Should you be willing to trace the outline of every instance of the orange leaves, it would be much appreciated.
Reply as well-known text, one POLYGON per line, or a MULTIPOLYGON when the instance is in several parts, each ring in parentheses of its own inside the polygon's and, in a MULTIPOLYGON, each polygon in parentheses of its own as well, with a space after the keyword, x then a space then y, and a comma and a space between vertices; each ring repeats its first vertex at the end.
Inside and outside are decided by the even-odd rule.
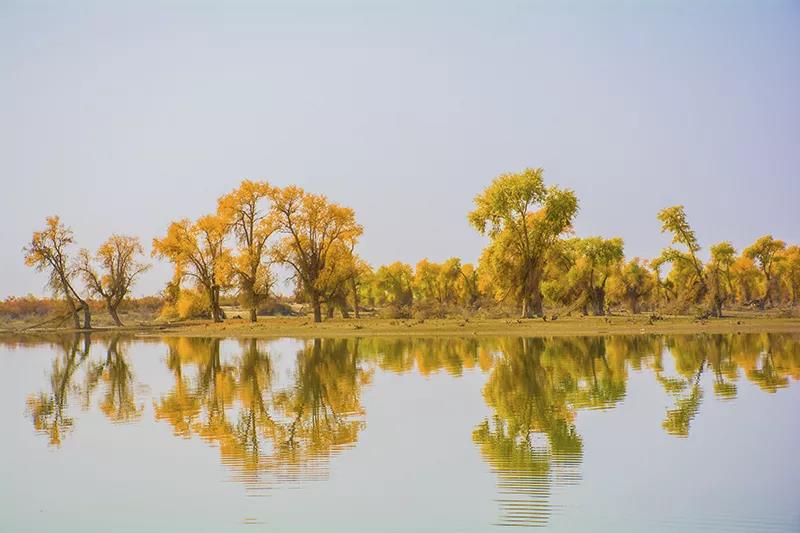
POLYGON ((284 236, 272 251, 275 260, 286 263, 294 269, 303 287, 312 297, 334 292, 337 288, 330 285, 341 283, 346 276, 339 272, 340 268, 347 269, 353 264, 352 251, 364 228, 356 223, 354 210, 329 202, 325 196, 308 193, 296 186, 291 186, 274 190, 272 197, 272 207, 277 227, 284 236))
POLYGON ((34 232, 30 243, 25 249, 25 261, 26 265, 41 271, 60 262, 65 263, 66 259, 64 256, 65 248, 74 243, 72 230, 61 223, 59 216, 51 216, 46 218, 45 230, 34 232))

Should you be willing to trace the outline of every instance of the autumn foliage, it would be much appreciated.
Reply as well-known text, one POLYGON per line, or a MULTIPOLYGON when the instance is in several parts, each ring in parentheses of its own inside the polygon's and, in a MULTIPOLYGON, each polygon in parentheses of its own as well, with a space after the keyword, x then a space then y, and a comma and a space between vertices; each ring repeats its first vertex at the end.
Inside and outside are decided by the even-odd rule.
MULTIPOLYGON (((181 218, 169 223, 163 236, 153 239, 151 256, 172 263, 174 273, 160 297, 162 320, 208 318, 222 322, 231 304, 245 309, 250 321, 255 322, 263 309, 274 307, 275 265, 281 265, 294 285, 294 304, 306 306, 316 322, 338 313, 345 318, 369 311, 385 317, 439 317, 480 313, 490 316, 516 314, 526 318, 553 313, 602 315, 615 311, 723 316, 725 310, 746 308, 762 310, 800 305, 800 248, 766 234, 739 253, 728 240, 709 246, 707 255, 682 205, 668 207, 657 213, 662 232, 671 236, 671 243, 656 259, 625 258, 623 241, 620 237, 576 236, 572 226, 580 205, 574 191, 546 184, 542 168, 530 168, 500 175, 476 197, 467 221, 488 241, 476 265, 452 256, 439 263, 424 257, 414 265, 399 261, 374 268, 358 255, 357 248, 363 230, 353 209, 296 186, 279 187, 263 181, 244 180, 236 189, 218 198, 216 210, 195 219, 181 218)), ((95 251, 81 250, 74 255, 74 233, 56 217, 49 217, 24 250, 26 264, 47 275, 54 299, 12 298, 0 303, 0 316, 13 317, 62 313, 77 328, 91 328, 91 311, 104 307, 117 325, 122 325, 117 309, 129 300, 133 285, 150 266, 141 260, 145 252, 137 237, 114 234, 95 251)))

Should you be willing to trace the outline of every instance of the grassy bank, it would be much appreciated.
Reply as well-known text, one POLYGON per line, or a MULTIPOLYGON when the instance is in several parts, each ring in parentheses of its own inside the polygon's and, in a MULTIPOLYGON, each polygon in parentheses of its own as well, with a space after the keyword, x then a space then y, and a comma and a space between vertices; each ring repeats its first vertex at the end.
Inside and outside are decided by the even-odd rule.
MULTIPOLYGON (((257 337, 261 338, 292 337, 310 338, 315 337, 419 336, 560 336, 661 333, 800 332, 800 319, 776 317, 763 314, 741 313, 726 318, 701 320, 686 316, 674 316, 653 320, 649 316, 566 317, 555 320, 531 319, 464 319, 452 318, 427 320, 370 318, 352 319, 332 319, 316 324, 308 317, 260 317, 255 325, 241 318, 233 318, 221 323, 206 321, 192 321, 173 323, 147 322, 120 328, 98 328, 98 331, 116 331, 129 334, 158 336, 165 335, 217 337, 257 337)), ((57 330, 34 329, 23 333, 53 333, 57 330)), ((7 329, 4 333, 21 333, 7 329)))

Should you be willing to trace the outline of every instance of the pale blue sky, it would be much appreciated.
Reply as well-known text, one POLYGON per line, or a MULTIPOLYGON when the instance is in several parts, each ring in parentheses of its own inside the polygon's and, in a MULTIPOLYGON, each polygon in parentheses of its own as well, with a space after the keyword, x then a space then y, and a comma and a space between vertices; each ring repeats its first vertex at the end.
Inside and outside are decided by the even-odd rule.
MULTIPOLYGON (((213 209, 217 198, 245 178, 297 184, 354 208, 366 231, 358 250, 373 265, 394 261, 441 260, 454 255, 474 262, 485 242, 466 224, 473 197, 499 173, 541 165, 549 182, 576 189, 582 207, 575 226, 578 235, 622 236, 629 256, 654 257, 667 242, 654 215, 661 207, 683 202, 704 246, 727 238, 740 248, 765 233, 800 243, 800 2, 505 2, 207 2, 0 2, 0 180, 0 296, 42 292, 46 278, 23 266, 21 249, 46 215, 58 214, 72 227, 81 246, 94 248, 112 232, 138 235, 147 246, 174 218, 198 216, 213 209)), ((137 294, 156 292, 169 277, 169 265, 159 263, 140 283, 137 294)))

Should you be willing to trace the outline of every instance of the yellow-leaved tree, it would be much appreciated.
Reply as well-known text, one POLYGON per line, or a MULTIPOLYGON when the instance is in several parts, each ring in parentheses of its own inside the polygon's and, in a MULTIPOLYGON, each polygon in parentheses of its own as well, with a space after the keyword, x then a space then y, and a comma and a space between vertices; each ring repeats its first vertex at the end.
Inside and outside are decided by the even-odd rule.
POLYGON ((341 253, 343 249, 352 250, 363 231, 362 227, 356 223, 354 210, 331 202, 324 196, 305 192, 301 187, 290 186, 285 188, 274 190, 271 195, 273 212, 278 229, 283 236, 272 251, 273 258, 277 261, 289 265, 294 271, 298 281, 311 304, 315 323, 322 320, 321 306, 325 295, 330 290, 331 271, 333 256, 341 253))
POLYGON ((544 185, 542 168, 532 169, 528 168, 519 173, 510 173, 499 176, 474 200, 475 208, 468 216, 468 220, 481 234, 488 235, 491 240, 481 256, 480 269, 491 278, 491 284, 501 299, 510 296, 521 306, 522 317, 543 316, 543 302, 541 286, 548 253, 554 244, 572 229, 572 222, 578 210, 578 199, 572 190, 544 185))
MULTIPOLYGON (((684 311, 689 305, 703 302, 709 292, 707 279, 703 264, 697 255, 701 248, 697 238, 687 219, 684 206, 678 205, 662 209, 657 216, 662 225, 661 233, 672 233, 672 244, 679 244, 685 246, 685 252, 670 246, 664 249, 659 257, 654 262, 654 266, 658 268, 665 263, 671 263, 672 269, 670 275, 674 292, 673 298, 680 311, 684 311)), ((710 310, 711 314, 716 314, 716 308, 712 305, 710 310)))
POLYGON ((776 265, 782 258, 781 252, 786 248, 785 241, 775 239, 770 235, 765 235, 758 239, 750 246, 743 251, 744 256, 754 261, 761 271, 764 278, 765 291, 763 296, 759 301, 759 306, 762 310, 767 303, 774 306, 773 297, 776 288, 774 287, 776 280, 774 276, 776 265))
POLYGON ((377 303, 382 304, 388 304, 399 310, 410 307, 413 302, 413 285, 414 275, 412 267, 410 265, 398 261, 388 265, 383 265, 376 270, 374 277, 375 290, 377 303))
POLYGON ((275 189, 267 183, 243 180, 238 188, 218 200, 218 215, 229 224, 235 238, 237 246, 236 252, 232 259, 232 270, 239 284, 240 293, 249 309, 250 322, 256 322, 258 305, 268 297, 274 281, 268 262, 268 241, 278 228, 274 214, 270 209, 269 200, 275 189))
POLYGON ((800 301, 800 246, 794 245, 788 247, 782 251, 780 264, 782 277, 787 289, 789 300, 792 305, 797 305, 800 301))
POLYGON ((223 315, 220 305, 220 291, 229 284, 231 272, 231 252, 225 245, 225 240, 228 230, 228 223, 224 218, 216 215, 205 215, 194 222, 184 219, 171 223, 164 238, 153 240, 153 256, 164 258, 173 263, 175 270, 175 280, 192 279, 208 298, 212 318, 216 322, 222 321, 223 315))
POLYGON ((48 271, 49 275, 48 284, 55 294, 64 297, 71 314, 75 329, 81 329, 78 314, 78 306, 82 310, 84 319, 83 324, 83 329, 91 329, 91 312, 88 304, 75 289, 74 282, 77 273, 70 261, 68 248, 75 242, 72 230, 61 222, 58 216, 47 217, 44 230, 34 232, 31 241, 24 249, 26 265, 34 268, 40 272, 48 271))
POLYGON ((117 326, 123 325, 119 317, 118 310, 119 306, 130 291, 137 277, 144 272, 149 269, 149 265, 139 261, 139 257, 144 253, 138 238, 124 235, 113 235, 102 244, 94 256, 86 249, 82 249, 79 255, 77 267, 87 287, 92 294, 99 296, 105 301, 109 314, 117 326), (101 266, 99 271, 95 265, 101 266))

